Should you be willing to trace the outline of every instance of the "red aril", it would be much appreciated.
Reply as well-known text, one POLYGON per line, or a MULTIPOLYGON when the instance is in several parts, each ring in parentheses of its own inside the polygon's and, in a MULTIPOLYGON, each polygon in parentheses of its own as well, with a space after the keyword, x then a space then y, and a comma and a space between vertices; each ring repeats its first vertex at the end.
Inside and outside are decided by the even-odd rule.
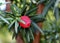
POLYGON ((26 23, 20 22, 19 21, 19 25, 23 28, 29 28, 31 24, 31 21, 29 17, 27 16, 21 16, 20 19, 26 23))

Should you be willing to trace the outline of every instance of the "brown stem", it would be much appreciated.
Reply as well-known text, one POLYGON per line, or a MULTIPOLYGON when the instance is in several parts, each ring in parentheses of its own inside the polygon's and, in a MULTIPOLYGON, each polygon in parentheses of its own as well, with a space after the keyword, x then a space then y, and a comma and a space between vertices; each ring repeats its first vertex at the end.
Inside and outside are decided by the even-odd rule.
MULTIPOLYGON (((10 12, 10 3, 8 4, 6 4, 6 11, 10 12)), ((6 0, 6 2, 10 2, 10 0, 6 0)))
MULTIPOLYGON (((40 32, 37 31, 37 35, 35 32, 34 36, 35 40, 34 38, 33 43, 39 43, 40 41, 40 34, 41 36, 40 32)), ((41 14, 44 8, 44 4, 40 4, 38 5, 37 14, 41 14)), ((42 22, 41 22, 37 23, 37 24, 41 29, 43 24, 42 22)))
POLYGON ((23 39, 22 39, 21 35, 18 35, 16 39, 16 43, 24 43, 23 39))

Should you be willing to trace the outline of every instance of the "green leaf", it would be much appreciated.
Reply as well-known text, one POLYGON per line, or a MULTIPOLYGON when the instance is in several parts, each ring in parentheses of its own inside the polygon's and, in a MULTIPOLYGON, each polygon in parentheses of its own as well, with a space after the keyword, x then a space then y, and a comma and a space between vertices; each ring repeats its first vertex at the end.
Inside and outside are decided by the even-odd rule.
POLYGON ((13 34, 12 39, 14 39, 16 35, 14 31, 13 34))
POLYGON ((16 20, 12 21, 12 22, 9 26, 8 28, 10 31, 11 27, 13 27, 13 23, 14 24, 16 20))
POLYGON ((45 19, 40 13, 39 17, 38 15, 31 17, 32 20, 36 22, 41 22, 45 21, 45 19))
POLYGON ((4 18, 5 17, 0 16, 0 19, 7 23, 8 24, 10 24, 9 21, 4 18))
POLYGON ((59 8, 55 7, 57 8, 54 8, 54 15, 57 21, 58 19, 59 21, 59 8))
POLYGON ((3 3, 0 2, 0 7, 3 3))
POLYGON ((4 17, 6 16, 5 12, 0 10, 0 15, 4 17))
POLYGON ((28 15, 33 12, 37 10, 37 7, 34 8, 26 12, 25 14, 28 15))
POLYGON ((30 9, 29 10, 31 9, 33 2, 32 4, 32 0, 31 1, 29 5, 30 9))
POLYGON ((43 18, 43 15, 39 14, 38 15, 32 16, 31 19, 34 19, 43 18))
POLYGON ((17 21, 15 23, 15 29, 16 35, 18 32, 18 27, 19 25, 17 21))
POLYGON ((46 15, 50 7, 54 4, 55 0, 51 1, 53 0, 50 0, 49 4, 48 2, 44 9, 42 13, 43 16, 46 17, 46 15))
POLYGON ((14 3, 13 6, 16 10, 16 12, 17 10, 20 15, 21 12, 20 8, 18 8, 14 3))
MULTIPOLYGON (((6 20, 11 21, 14 19, 12 18, 5 18, 6 20)), ((2 22, 1 18, 0 21, 2 22)))
POLYGON ((12 14, 12 12, 4 11, 4 13, 8 14, 12 14))
POLYGON ((12 12, 14 15, 15 16, 20 16, 21 11, 20 10, 15 4, 12 4, 11 6, 12 12))
POLYGON ((26 34, 26 30, 24 28, 23 31, 22 30, 23 33, 24 38, 26 34))
POLYGON ((40 0, 36 3, 39 4, 45 2, 47 0, 40 0))
POLYGON ((25 36, 24 38, 23 36, 24 43, 28 43, 25 36))
POLYGON ((21 33, 22 35, 22 37, 25 43, 27 43, 27 41, 26 34, 27 34, 25 29, 22 29, 21 33))
POLYGON ((11 8, 13 13, 16 14, 16 11, 14 9, 14 5, 12 3, 11 8))
POLYGON ((29 28, 30 36, 31 34, 31 39, 34 40, 34 36, 32 32, 31 28, 29 28))
POLYGON ((26 6, 26 0, 22 0, 23 8, 26 6))
POLYGON ((18 30, 20 33, 21 27, 21 26, 18 26, 18 30))
POLYGON ((37 30, 38 28, 38 31, 42 33, 43 36, 44 34, 44 32, 40 29, 42 28, 38 27, 38 25, 34 22, 32 21, 33 28, 34 26, 37 30))
POLYGON ((25 14, 27 6, 26 6, 22 9, 21 14, 23 16, 25 14))
POLYGON ((8 20, 13 20, 13 18, 5 18, 8 20))
POLYGON ((28 42, 30 42, 30 36, 28 31, 26 38, 27 37, 28 42))

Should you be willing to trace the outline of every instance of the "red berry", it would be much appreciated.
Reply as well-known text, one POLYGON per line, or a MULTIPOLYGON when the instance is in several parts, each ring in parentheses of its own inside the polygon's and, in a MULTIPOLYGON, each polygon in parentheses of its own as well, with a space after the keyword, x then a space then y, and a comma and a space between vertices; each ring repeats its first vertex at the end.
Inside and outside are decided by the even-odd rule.
POLYGON ((25 24, 21 22, 19 22, 19 25, 23 28, 29 28, 31 24, 31 21, 29 17, 27 16, 21 16, 20 19, 25 22, 25 24))

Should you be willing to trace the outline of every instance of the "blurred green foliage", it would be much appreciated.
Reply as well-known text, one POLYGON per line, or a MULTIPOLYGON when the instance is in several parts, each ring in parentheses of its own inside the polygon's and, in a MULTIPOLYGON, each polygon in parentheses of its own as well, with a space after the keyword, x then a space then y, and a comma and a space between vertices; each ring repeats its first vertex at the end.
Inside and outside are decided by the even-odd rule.
POLYGON ((8 31, 7 26, 2 26, 4 27, 0 27, 0 43, 16 43, 15 38, 13 41, 12 38, 12 33, 8 31))
MULTIPOLYGON (((16 2, 12 2, 16 4, 12 4, 11 8, 13 13, 10 12, 2 12, 2 11, 0 11, 0 17, 2 20, 0 20, 0 21, 2 21, 2 22, 0 22, 0 38, 1 38, 1 43, 15 43, 15 40, 12 40, 12 38, 11 38, 12 36, 11 35, 12 35, 12 33, 9 33, 8 29, 7 28, 9 23, 11 23, 11 25, 9 27, 12 27, 15 26, 13 25, 16 22, 15 19, 17 19, 17 17, 19 18, 20 16, 22 16, 22 15, 27 15, 28 16, 31 17, 31 20, 34 21, 34 22, 31 23, 33 24, 33 27, 36 27, 42 33, 44 32, 44 35, 41 35, 41 40, 40 41, 41 41, 41 43, 60 43, 60 10, 59 9, 60 9, 60 3, 57 6, 53 6, 53 5, 56 5, 54 3, 56 3, 56 1, 55 0, 51 1, 51 0, 47 1, 45 0, 45 1, 43 1, 41 0, 39 1, 39 4, 44 3, 45 4, 45 7, 44 10, 43 10, 42 15, 35 15, 36 14, 36 9, 37 9, 36 3, 32 2, 30 0, 29 1, 28 0, 26 1, 25 0, 22 0, 22 1, 18 1, 20 3, 21 2, 21 5, 19 6, 19 4, 17 3, 17 1, 15 0, 16 2), (40 28, 36 24, 35 22, 39 22, 36 20, 45 21, 43 22, 43 27, 41 31, 40 28), (40 20, 41 18, 43 18, 43 20, 40 20), (4 24, 7 23, 7 26, 4 24), (5 13, 7 16, 4 15, 5 13), (46 20, 44 20, 44 17, 46 20), (42 17, 42 15, 44 16, 42 17), (44 31, 42 32, 42 30, 44 31), (26 7, 28 7, 26 8, 26 7), (19 9, 21 9, 19 10, 19 9), (38 19, 38 18, 40 18, 38 19), (6 22, 4 23, 4 22, 6 22), (26 4, 26 5, 25 4, 26 4), (18 6, 18 7, 17 7, 18 6), (3 21, 4 21, 4 22, 3 21), (3 41, 3 42, 2 42, 3 41)), ((27 38, 29 42, 29 38, 31 38, 31 37, 28 38, 25 35, 26 34, 26 31, 24 29, 22 30, 20 27, 21 30, 20 30, 22 34, 23 38, 27 38)), ((31 28, 31 30, 29 30, 27 34, 29 36, 29 34, 28 33, 31 33, 31 30, 35 31, 31 28)), ((32 39, 34 39, 34 37, 33 37, 33 33, 32 33, 32 39)), ((14 30, 14 34, 16 34, 14 30)), ((17 30, 15 29, 15 30, 17 30)), ((30 35, 31 35, 31 34, 30 35)))

